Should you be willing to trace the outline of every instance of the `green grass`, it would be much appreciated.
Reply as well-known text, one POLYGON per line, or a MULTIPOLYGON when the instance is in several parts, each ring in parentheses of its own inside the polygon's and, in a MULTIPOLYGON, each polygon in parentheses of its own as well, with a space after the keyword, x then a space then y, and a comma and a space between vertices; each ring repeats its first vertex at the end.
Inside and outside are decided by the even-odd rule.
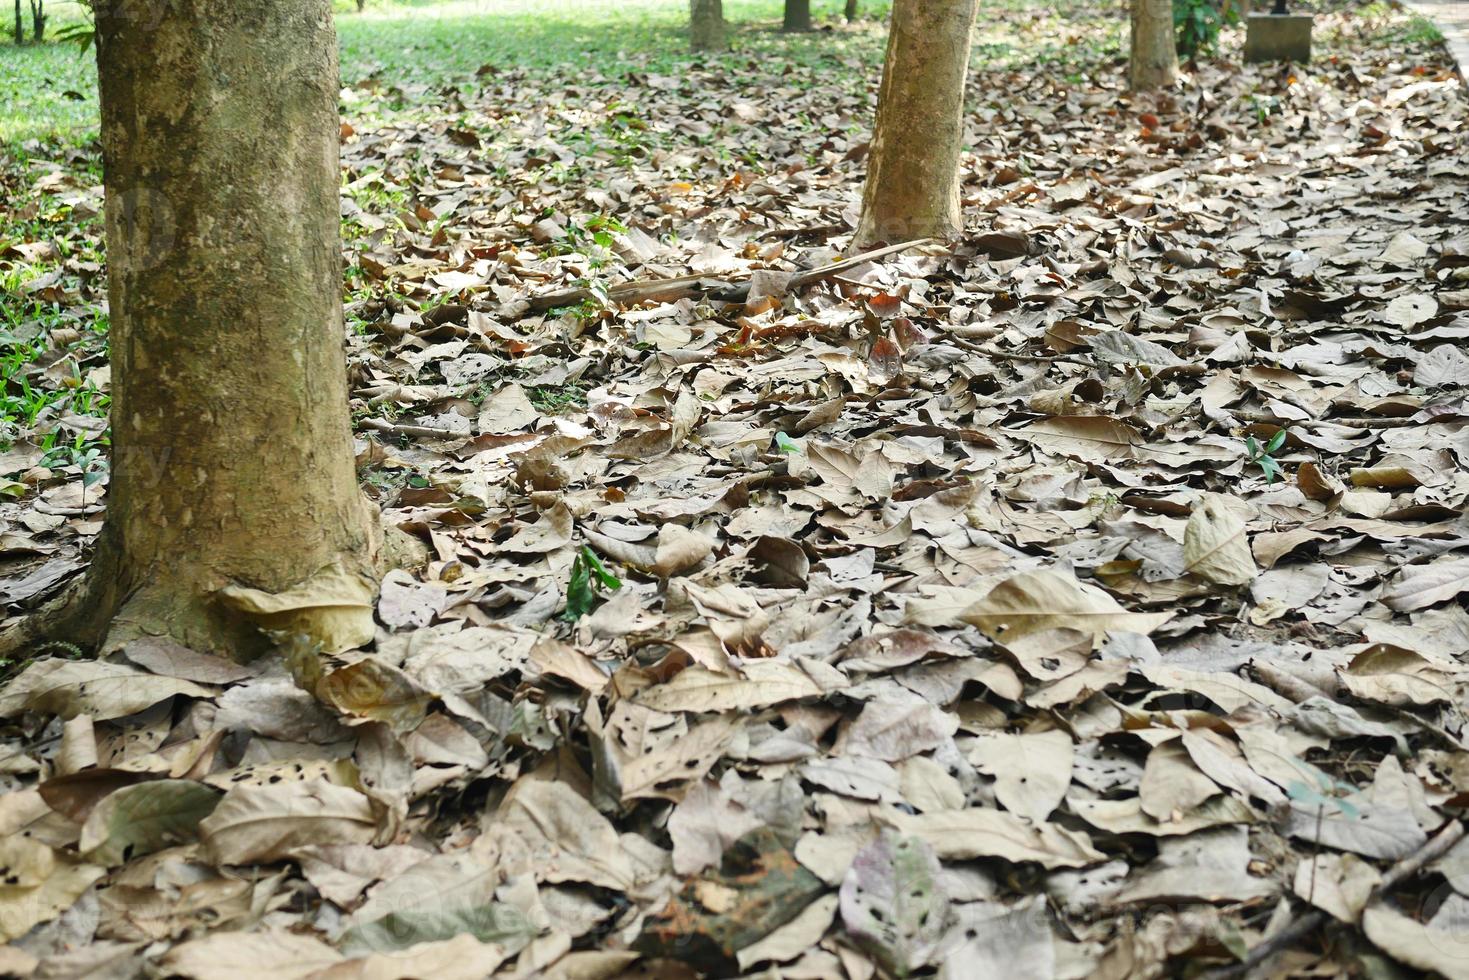
MULTIPOLYGON (((401 88, 404 104, 421 100, 444 86, 474 84, 479 69, 548 68, 574 64, 593 72, 616 73, 624 59, 652 56, 654 66, 686 63, 687 0, 370 0, 366 12, 357 14, 354 3, 337 0, 343 83, 350 87, 366 83, 401 88)), ((93 52, 55 41, 19 48, 0 42, 0 145, 36 139, 77 144, 95 136, 97 124, 96 85, 93 52)), ((823 35, 779 39, 773 30, 781 16, 782 0, 726 0, 725 8, 737 49, 753 54, 774 44, 820 53, 823 35)), ((53 0, 52 30, 83 19, 81 8, 72 0, 53 0)), ((820 22, 839 17, 841 0, 814 0, 813 13, 820 22)), ((864 0, 863 16, 881 16, 890 5, 890 0, 864 0)))
MULTIPOLYGON (((10 39, 8 18, 0 17, 0 28, 7 42, 0 47, 0 145, 32 139, 76 141, 87 138, 96 132, 97 124, 95 67, 91 53, 82 54, 77 45, 49 42, 40 45, 30 44, 17 48, 10 39)), ((48 30, 83 19, 81 9, 76 3, 59 3, 54 0, 47 8, 52 11, 48 30)), ((28 12, 25 29, 30 29, 28 12)))
MULTIPOLYGON (((546 70, 575 66, 580 81, 617 80, 630 70, 672 71, 693 60, 687 49, 688 0, 370 0, 366 12, 357 14, 353 0, 336 0, 343 84, 349 88, 389 90, 389 111, 436 98, 447 87, 471 89, 479 85, 478 72, 498 73, 517 69, 546 70)), ((56 41, 21 48, 0 40, 0 146, 34 140, 78 145, 95 137, 97 122, 94 52, 56 41)), ((1119 51, 1121 17, 1109 32, 1078 28, 1076 4, 1038 3, 1033 0, 997 0, 984 6, 975 33, 975 62, 1000 65, 1026 60, 1072 64, 1115 57, 1119 51)), ((881 60, 883 39, 881 31, 827 32, 791 36, 778 33, 784 0, 725 0, 735 58, 779 57, 795 66, 838 70, 853 58, 874 66, 881 60)), ((51 0, 52 31, 84 21, 82 9, 74 0, 51 0)), ((843 0, 812 0, 817 26, 839 22, 843 0)), ((861 0, 862 18, 884 19, 892 0, 861 0)))
POLYGON ((1436 25, 1426 18, 1411 11, 1405 26, 1393 23, 1394 7, 1384 0, 1375 0, 1358 8, 1356 12, 1368 34, 1381 43, 1396 44, 1409 48, 1430 47, 1444 42, 1443 35, 1436 25))

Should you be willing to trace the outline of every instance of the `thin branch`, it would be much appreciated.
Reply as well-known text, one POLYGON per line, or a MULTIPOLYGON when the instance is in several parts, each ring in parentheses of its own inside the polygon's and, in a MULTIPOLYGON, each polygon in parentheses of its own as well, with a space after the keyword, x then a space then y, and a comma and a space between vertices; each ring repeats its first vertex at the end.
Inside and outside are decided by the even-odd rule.
POLYGON ((379 419, 364 419, 357 422, 357 427, 386 434, 423 438, 455 439, 468 438, 470 434, 443 429, 424 426, 392 423, 379 419))
MULTIPOLYGON (((694 295, 704 295, 724 302, 744 302, 751 290, 750 275, 728 280, 699 275, 665 279, 643 280, 614 285, 606 291, 606 299, 619 304, 631 304, 653 300, 665 302, 694 295)), ((786 289, 792 290, 833 278, 849 270, 896 253, 934 242, 934 238, 923 238, 875 249, 817 269, 799 272, 790 276, 786 289)), ((541 311, 563 306, 573 306, 585 301, 599 298, 591 290, 579 288, 542 295, 531 300, 530 309, 541 311)))
MULTIPOLYGON (((1245 975, 1271 958, 1327 924, 1328 916, 1317 908, 1300 918, 1253 949, 1246 959, 1236 964, 1211 971, 1202 975, 1202 980, 1234 980, 1245 975)), ((1419 872, 1425 866, 1440 857, 1461 840, 1465 834, 1465 824, 1458 820, 1454 820, 1415 852, 1395 864, 1383 877, 1381 882, 1372 892, 1366 904, 1370 905, 1384 897, 1392 888, 1419 872)))

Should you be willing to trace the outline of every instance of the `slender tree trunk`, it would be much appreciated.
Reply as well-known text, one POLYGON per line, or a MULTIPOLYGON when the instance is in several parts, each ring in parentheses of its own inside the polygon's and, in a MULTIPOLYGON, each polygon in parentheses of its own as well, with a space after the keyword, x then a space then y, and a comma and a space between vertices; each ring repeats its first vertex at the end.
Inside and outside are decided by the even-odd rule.
POLYGON ((357 10, 360 13, 364 12, 366 4, 366 0, 356 0, 356 4, 357 10))
POLYGON ((857 239, 859 246, 879 241, 894 242, 922 237, 952 237, 962 230, 958 167, 964 136, 964 92, 977 0, 895 0, 857 239))
POLYGON ((1131 90, 1139 92, 1172 86, 1176 81, 1178 70, 1172 0, 1131 0, 1130 17, 1130 45, 1129 82, 1131 90))
POLYGON ((34 41, 40 44, 44 39, 47 18, 44 11, 44 0, 31 0, 31 4, 33 28, 32 36, 34 41))
POLYGON ((694 51, 720 51, 727 50, 728 46, 722 9, 722 0, 690 0, 691 12, 691 46, 694 51))
POLYGON ((846 21, 851 22, 856 20, 858 16, 858 8, 859 4, 858 0, 846 0, 844 13, 846 21))
POLYGON ((25 39, 22 15, 22 0, 14 0, 14 41, 17 46, 23 45, 25 39))
MULTIPOLYGON (((228 585, 282 593, 334 568, 342 591, 370 598, 377 529, 356 482, 348 411, 340 295, 338 65, 330 0, 174 0, 156 22, 135 16, 129 0, 101 0, 96 7, 113 359, 112 470, 105 524, 92 570, 90 602, 107 623, 107 649, 140 634, 168 636, 198 650, 248 655, 265 646, 257 629, 226 606, 220 590, 228 585)), ((331 613, 308 608, 291 629, 313 637, 331 613)))
POLYGON ((810 0, 785 0, 783 29, 787 32, 803 32, 812 30, 812 24, 810 6, 810 0))

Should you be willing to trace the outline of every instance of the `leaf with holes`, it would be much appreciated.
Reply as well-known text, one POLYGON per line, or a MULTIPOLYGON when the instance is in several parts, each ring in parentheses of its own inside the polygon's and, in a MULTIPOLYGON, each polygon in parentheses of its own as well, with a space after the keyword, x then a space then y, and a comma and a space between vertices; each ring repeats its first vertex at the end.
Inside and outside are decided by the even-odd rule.
POLYGON ((952 915, 949 900, 943 888, 939 862, 932 849, 922 840, 885 829, 877 840, 858 853, 844 878, 840 891, 841 915, 847 931, 891 973, 904 978, 932 961, 952 915))
POLYGON ((100 864, 114 866, 136 857, 178 844, 197 840, 199 823, 214 811, 223 794, 213 787, 190 780, 162 779, 120 788, 102 800, 91 812, 81 830, 79 849, 88 859, 100 864))

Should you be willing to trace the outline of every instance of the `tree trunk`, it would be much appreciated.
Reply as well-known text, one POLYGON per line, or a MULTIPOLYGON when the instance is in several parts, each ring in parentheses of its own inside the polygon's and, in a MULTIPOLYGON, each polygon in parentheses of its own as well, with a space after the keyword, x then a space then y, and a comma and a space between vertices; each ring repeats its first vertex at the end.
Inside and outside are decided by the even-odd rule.
POLYGON ((358 13, 364 12, 366 4, 366 0, 356 0, 356 6, 358 13))
MULTIPOLYGON (((378 535, 356 481, 349 419, 340 296, 338 65, 330 0, 174 0, 156 23, 133 15, 129 0, 102 0, 96 5, 113 369, 112 469, 105 523, 91 573, 91 603, 105 625, 108 649, 140 634, 166 636, 198 650, 248 657, 267 646, 257 628, 222 602, 221 589, 232 584, 279 594, 336 567, 344 591, 369 597, 378 535)), ((312 636, 331 615, 318 607, 295 619, 290 630, 312 636)))
POLYGON ((1173 17, 1172 0, 1131 0, 1130 16, 1131 40, 1130 44, 1129 85, 1134 92, 1142 92, 1172 86, 1177 79, 1178 65, 1173 17))
POLYGON ((17 46, 23 45, 25 40, 22 13, 22 0, 14 0, 14 41, 17 46))
POLYGON ((691 46, 694 51, 726 51, 728 47, 722 10, 722 0, 690 0, 691 10, 691 46))
POLYGON ((858 16, 858 0, 846 0, 844 13, 846 21, 851 22, 856 20, 858 16))
POLYGON ((787 32, 803 32, 812 30, 812 24, 810 8, 810 0, 785 0, 783 30, 787 32))
POLYGON ((44 0, 31 0, 32 19, 33 25, 32 39, 39 44, 44 39, 47 18, 44 11, 44 0))
POLYGON ((964 92, 977 0, 895 0, 857 237, 858 246, 881 241, 895 242, 924 237, 952 237, 962 230, 958 167, 964 137, 964 92))

